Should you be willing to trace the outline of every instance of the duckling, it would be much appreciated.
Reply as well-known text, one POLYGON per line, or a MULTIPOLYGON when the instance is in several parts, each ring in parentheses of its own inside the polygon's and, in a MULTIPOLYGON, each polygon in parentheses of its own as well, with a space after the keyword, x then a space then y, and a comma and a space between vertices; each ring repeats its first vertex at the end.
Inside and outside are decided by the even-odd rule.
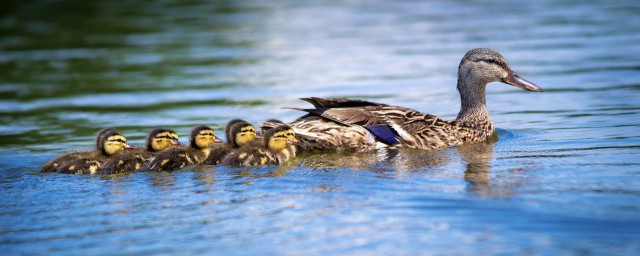
POLYGON ((242 122, 247 123, 249 123, 242 119, 231 119, 227 124, 225 128, 225 136, 227 139, 227 141, 229 141, 231 137, 230 132, 231 129, 234 124, 242 122))
POLYGON ((295 135, 291 136, 287 133, 293 129, 287 125, 280 125, 265 132, 262 145, 258 145, 254 144, 247 147, 240 148, 232 152, 223 159, 222 163, 226 165, 235 167, 246 166, 263 165, 268 164, 279 165, 289 160, 290 156, 286 148, 296 142, 295 135))
MULTIPOLYGON (((40 172, 56 172, 59 166, 65 165, 70 162, 82 158, 87 157, 93 154, 95 152, 92 150, 84 150, 82 151, 75 151, 71 152, 58 156, 51 160, 45 163, 41 168, 40 172)), ((106 128, 99 131, 96 135, 96 148, 100 148, 101 141, 103 136, 108 133, 116 130, 113 128, 106 128)))
POLYGON ((155 157, 146 165, 140 171, 171 171, 181 169, 189 165, 197 165, 203 163, 207 158, 212 150, 210 147, 215 143, 223 142, 217 138, 216 139, 215 133, 212 129, 206 126, 197 126, 192 129, 190 136, 190 145, 186 146, 173 148, 157 153, 155 157))
POLYGON ((123 152, 118 155, 111 158, 103 164, 99 171, 100 174, 113 174, 126 172, 137 171, 144 165, 145 160, 149 159, 159 152, 170 148, 180 144, 178 135, 173 130, 167 129, 153 129, 148 135, 146 139, 146 148, 136 148, 124 150, 123 152))
POLYGON ((223 145, 215 146, 213 148, 213 152, 209 156, 202 164, 209 165, 219 164, 224 158, 228 154, 233 150, 244 146, 254 142, 256 138, 256 131, 255 127, 247 122, 237 119, 230 121, 225 130, 227 137, 227 143, 223 145))
POLYGON ((101 166, 105 161, 119 153, 123 149, 130 148, 124 135, 114 129, 104 129, 98 137, 97 146, 96 150, 87 155, 67 162, 60 165, 56 170, 57 172, 62 173, 85 174, 91 174, 96 173, 101 166))
MULTIPOLYGON (((265 121, 264 121, 262 126, 261 127, 261 133, 263 134, 268 130, 272 128, 280 125, 284 125, 285 123, 280 120, 276 119, 270 119, 265 121)), ((296 157, 297 152, 297 148, 296 145, 291 144, 293 145, 288 145, 286 149, 288 154, 292 157, 296 157)), ((293 129, 289 129, 291 130, 286 131, 288 138, 289 139, 293 141, 297 141, 295 138, 295 133, 293 129)))

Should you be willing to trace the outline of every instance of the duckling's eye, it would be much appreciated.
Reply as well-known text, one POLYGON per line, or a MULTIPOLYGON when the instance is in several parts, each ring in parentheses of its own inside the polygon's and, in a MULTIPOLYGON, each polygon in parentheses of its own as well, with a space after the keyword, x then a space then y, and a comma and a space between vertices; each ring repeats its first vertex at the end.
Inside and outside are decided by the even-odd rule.
POLYGON ((175 139, 169 136, 159 136, 155 138, 162 139, 175 139))
POLYGON ((216 135, 212 132, 204 132, 199 134, 202 136, 214 136, 216 135))
POLYGON ((286 138, 287 136, 283 134, 281 135, 274 136, 277 138, 286 138))
POLYGON ((126 143, 126 140, 118 139, 114 139, 109 141, 114 142, 126 143))

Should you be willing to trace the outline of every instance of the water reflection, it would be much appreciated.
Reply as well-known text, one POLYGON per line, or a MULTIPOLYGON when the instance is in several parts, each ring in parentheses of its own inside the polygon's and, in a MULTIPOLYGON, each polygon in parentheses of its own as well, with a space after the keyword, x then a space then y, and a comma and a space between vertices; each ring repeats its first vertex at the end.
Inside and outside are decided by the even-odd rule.
POLYGON ((462 145, 456 148, 466 166, 464 174, 464 180, 468 183, 467 188, 470 192, 477 196, 486 197, 490 196, 492 193, 491 184, 489 180, 489 175, 491 168, 491 162, 493 158, 495 143, 498 139, 497 134, 495 134, 487 141, 479 143, 462 145))

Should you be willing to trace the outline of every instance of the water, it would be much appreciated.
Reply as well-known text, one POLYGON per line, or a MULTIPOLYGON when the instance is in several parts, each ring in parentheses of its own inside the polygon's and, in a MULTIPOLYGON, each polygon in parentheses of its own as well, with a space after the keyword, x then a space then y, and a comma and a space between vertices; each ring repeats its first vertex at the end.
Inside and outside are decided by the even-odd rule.
POLYGON ((141 4, 110 1, 4 1, 0 18, 0 251, 7 254, 203 254, 394 254, 610 254, 631 255, 640 253, 640 49, 640 1, 537 1, 515 4, 510 1, 385 1, 303 2, 295 1, 243 2, 168 1, 141 4), (185 141, 190 127, 205 123, 220 131, 230 118, 241 117, 255 123, 272 117, 290 121, 301 114, 281 107, 305 107, 299 96, 347 96, 406 106, 452 120, 460 105, 455 87, 457 66, 465 51, 477 47, 491 47, 502 53, 518 73, 546 89, 544 93, 528 93, 500 83, 488 85, 488 104, 499 135, 494 141, 436 151, 383 151, 366 154, 306 154, 291 166, 238 169, 223 167, 199 167, 171 173, 141 173, 113 176, 39 174, 39 165, 66 150, 92 147, 93 134, 102 127, 118 127, 135 144, 142 144, 146 132, 156 127, 175 128, 185 141))

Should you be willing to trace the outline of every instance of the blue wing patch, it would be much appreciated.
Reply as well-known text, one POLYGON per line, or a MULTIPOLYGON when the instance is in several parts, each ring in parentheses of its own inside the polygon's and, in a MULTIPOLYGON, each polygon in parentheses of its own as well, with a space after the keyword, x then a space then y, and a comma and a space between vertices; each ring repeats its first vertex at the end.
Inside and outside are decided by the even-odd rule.
POLYGON ((388 145, 395 145, 399 143, 399 141, 395 138, 397 138, 397 134, 396 133, 390 126, 386 125, 372 125, 370 126, 364 126, 364 129, 365 128, 369 131, 375 136, 377 140, 388 145))

